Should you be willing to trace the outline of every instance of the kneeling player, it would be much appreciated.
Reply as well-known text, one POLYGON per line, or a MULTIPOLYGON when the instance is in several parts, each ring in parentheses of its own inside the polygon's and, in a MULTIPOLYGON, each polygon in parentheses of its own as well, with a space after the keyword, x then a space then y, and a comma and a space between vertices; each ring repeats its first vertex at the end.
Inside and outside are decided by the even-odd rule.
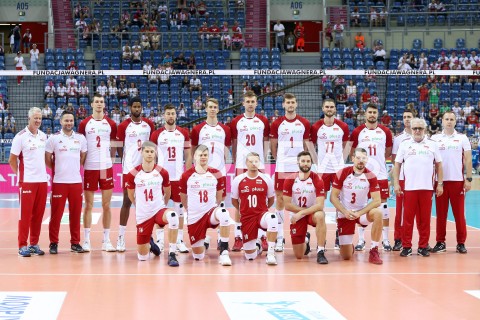
POLYGON ((325 197, 324 184, 321 178, 316 173, 311 172, 312 162, 312 158, 310 153, 306 151, 301 151, 297 157, 297 162, 299 167, 299 171, 286 179, 283 188, 283 195, 286 209, 292 213, 290 220, 290 231, 294 253, 297 259, 301 259, 310 252, 310 246, 309 244, 310 236, 307 231, 308 225, 315 227, 317 240, 317 263, 322 264, 329 264, 325 256, 325 247, 324 247, 326 236, 325 214, 323 210, 325 197))
POLYGON ((179 265, 175 253, 179 221, 178 214, 172 210, 167 208, 165 204, 168 203, 171 192, 168 172, 160 166, 156 165, 157 147, 153 142, 145 141, 142 146, 141 150, 142 156, 142 164, 131 170, 128 174, 126 184, 129 199, 135 206, 137 229, 137 235, 138 259, 142 261, 149 259, 149 250, 157 256, 160 255, 160 248, 156 245, 151 236, 155 224, 162 226, 169 225, 169 248, 168 265, 174 267, 179 265))
POLYGON ((247 155, 246 160, 247 171, 234 179, 232 185, 232 204, 238 210, 240 215, 241 229, 244 241, 243 246, 245 257, 249 260, 255 260, 257 253, 261 253, 262 247, 260 240, 256 240, 258 237, 258 229, 267 230, 268 251, 266 261, 267 265, 277 265, 275 254, 275 244, 277 235, 278 221, 276 214, 272 212, 268 212, 268 208, 272 206, 274 202, 274 190, 273 181, 267 175, 260 173, 258 168, 261 163, 260 157, 258 153, 252 152, 247 155))
POLYGON ((208 248, 210 239, 206 235, 207 229, 210 228, 216 229, 220 224, 220 250, 219 263, 224 266, 231 266, 232 263, 230 259, 228 249, 230 216, 228 212, 225 208, 220 206, 223 196, 223 190, 225 185, 225 181, 220 171, 208 166, 209 150, 205 145, 199 145, 196 149, 194 155, 195 166, 183 173, 180 180, 180 194, 182 203, 187 212, 187 220, 189 237, 192 247, 193 256, 195 260, 202 260, 205 255, 205 250, 208 248))
POLYGON ((331 202, 337 210, 337 221, 339 233, 340 253, 341 257, 345 260, 351 260, 354 251, 353 244, 353 236, 355 232, 355 224, 358 223, 364 227, 373 222, 371 232, 371 248, 369 256, 369 262, 376 264, 382 264, 383 262, 379 256, 378 247, 382 232, 382 214, 381 210, 377 208, 381 203, 380 192, 377 179, 373 173, 364 166, 368 160, 367 151, 361 147, 354 150, 353 167, 347 167, 339 171, 335 177, 330 198, 331 202), (368 195, 370 191, 372 201, 368 204, 368 195))

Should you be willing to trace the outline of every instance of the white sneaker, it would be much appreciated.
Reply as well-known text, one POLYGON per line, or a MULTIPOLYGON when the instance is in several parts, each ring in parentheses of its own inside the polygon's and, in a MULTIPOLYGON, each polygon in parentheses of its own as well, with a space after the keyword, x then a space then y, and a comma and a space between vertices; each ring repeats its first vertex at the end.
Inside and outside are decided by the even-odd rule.
POLYGON ((275 252, 283 252, 284 250, 284 238, 277 238, 277 240, 275 246, 275 252))
POLYGON ((229 254, 227 250, 224 250, 220 256, 219 257, 219 263, 223 266, 231 266, 232 264, 231 260, 229 256, 229 254))
POLYGON ((156 243, 160 249, 161 252, 165 251, 164 250, 164 240, 157 240, 156 243))
POLYGON ((209 248, 211 239, 210 236, 207 235, 205 239, 204 238, 204 242, 205 250, 209 250, 207 249, 209 248))
POLYGON ((125 237, 123 236, 118 236, 117 242, 116 249, 118 252, 124 252, 126 250, 125 237))
POLYGON ((180 240, 176 242, 177 251, 179 251, 181 253, 189 253, 189 249, 186 246, 183 240, 180 240))
POLYGON ((274 253, 267 253, 266 258, 266 264, 269 265, 277 265, 277 261, 274 253))
POLYGON ((82 246, 83 250, 86 252, 90 252, 91 250, 90 240, 85 240, 82 246))
POLYGON ((102 250, 108 252, 116 252, 116 250, 111 243, 110 240, 105 241, 107 242, 102 242, 102 250))

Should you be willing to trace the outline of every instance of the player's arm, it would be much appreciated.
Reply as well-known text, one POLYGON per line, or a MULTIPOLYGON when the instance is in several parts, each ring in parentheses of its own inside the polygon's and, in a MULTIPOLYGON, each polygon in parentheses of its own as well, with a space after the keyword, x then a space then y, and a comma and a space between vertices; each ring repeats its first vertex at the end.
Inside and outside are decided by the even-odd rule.
POLYGON ((232 158, 235 163, 236 158, 237 146, 237 140, 236 138, 232 138, 232 158))
POLYGON ((220 205, 220 204, 223 200, 223 190, 217 190, 216 193, 216 204, 219 205, 220 205))
POLYGON ((169 187, 165 187, 163 188, 164 196, 164 201, 165 205, 167 205, 171 197, 171 186, 167 186, 169 187))
POLYGON ((351 154, 352 146, 353 143, 350 141, 343 141, 342 145, 343 147, 343 157, 344 161, 347 161, 348 156, 351 154))
POLYGON ((392 176, 394 184, 394 190, 395 194, 399 195, 402 193, 400 187, 399 181, 401 166, 402 164, 399 162, 394 162, 393 172, 392 176))
MULTIPOLYGON (((464 165, 466 169, 466 177, 468 178, 472 178, 472 152, 471 150, 467 150, 465 151, 464 152, 464 165)), ((471 188, 471 182, 465 180, 465 184, 464 185, 465 191, 469 191, 471 188)))
POLYGON ((267 205, 269 208, 273 206, 275 199, 275 197, 269 197, 267 203, 267 205))
POLYGON ((188 211, 188 206, 187 195, 185 193, 181 192, 180 194, 181 202, 184 208, 188 211))
POLYGON ((52 169, 53 167, 53 153, 47 152, 45 152, 45 163, 48 168, 52 169))
POLYGON ((239 211, 239 200, 235 198, 231 198, 231 202, 233 207, 238 211, 239 211))
POLYGON ((314 143, 311 141, 304 141, 305 147, 306 145, 306 150, 309 151, 312 157, 312 164, 317 164, 318 162, 318 156, 316 151, 316 147, 314 143))
POLYGON ((127 191, 129 200, 133 203, 132 204, 136 205, 135 196, 135 190, 133 189, 128 188, 127 191))
POLYGON ((340 189, 338 189, 334 187, 333 186, 331 190, 330 201, 335 208, 336 208, 338 212, 340 212, 346 217, 350 215, 352 213, 344 207, 339 198, 340 193, 340 189))
POLYGON ((443 168, 441 160, 440 162, 435 162, 435 168, 437 176, 437 183, 436 194, 437 196, 441 196, 443 193, 443 168))
POLYGON ((270 145, 271 153, 274 159, 277 160, 278 143, 278 139, 276 138, 270 138, 270 145))
POLYGON ((12 153, 10 153, 9 160, 9 164, 11 168, 12 172, 14 172, 16 175, 18 171, 18 156, 12 153))
POLYGON ((353 213, 358 217, 359 217, 363 215, 380 206, 381 202, 380 191, 375 191, 370 193, 371 199, 372 201, 367 204, 367 206, 353 213))
POLYGON ((112 163, 115 163, 117 147, 118 141, 115 140, 111 140, 110 143, 110 154, 112 161, 112 163))
POLYGON ((192 153, 189 147, 188 149, 184 149, 184 155, 186 170, 189 170, 192 166, 192 153))
POLYGON ((268 159, 268 155, 270 151, 270 141, 269 137, 264 137, 263 139, 264 157, 264 163, 267 163, 268 159))
POLYGON ((87 154, 87 152, 81 152, 80 155, 80 165, 83 166, 84 166, 87 154))
POLYGON ((387 147, 385 150, 385 159, 389 158, 392 154, 392 147, 387 147))

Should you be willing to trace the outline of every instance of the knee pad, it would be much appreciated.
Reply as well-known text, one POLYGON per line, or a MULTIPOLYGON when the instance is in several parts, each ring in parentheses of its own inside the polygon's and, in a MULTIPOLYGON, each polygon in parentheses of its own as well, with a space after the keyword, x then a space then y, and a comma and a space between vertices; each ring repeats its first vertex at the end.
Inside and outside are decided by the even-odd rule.
POLYGON ((257 251, 256 250, 252 253, 246 253, 245 251, 245 258, 248 260, 252 260, 256 259, 257 255, 257 251))
POLYGON ((201 240, 200 240, 196 242, 191 245, 192 248, 199 247, 203 247, 204 245, 204 239, 203 239, 201 240))
POLYGON ((172 210, 170 210, 165 213, 169 225, 169 229, 174 229, 172 230, 178 229, 179 223, 179 218, 176 212, 172 210))
POLYGON ((197 260, 203 260, 205 256, 205 253, 204 252, 200 254, 192 253, 194 259, 197 260))
POLYGON ((248 251, 255 250, 255 252, 257 248, 256 245, 256 240, 251 240, 247 242, 244 242, 243 245, 243 249, 244 251, 248 251))
POLYGON ((372 222, 368 221, 367 216, 365 213, 364 215, 362 215, 359 219, 359 223, 363 226, 361 227, 366 226, 367 226, 372 222))
POLYGON ((178 203, 174 202, 173 208, 176 213, 178 214, 179 218, 183 218, 184 216, 184 212, 183 205, 180 203, 178 203))
POLYGON ((353 243, 353 235, 340 235, 339 238, 339 245, 348 245, 353 243))
MULTIPOLYGON (((278 230, 278 224, 280 223, 279 220, 280 220, 275 213, 270 213, 270 212, 265 215, 265 216, 267 227, 267 231, 270 232, 277 232, 278 230)), ((283 223, 283 218, 282 221, 283 223)))
POLYGON ((385 219, 389 219, 390 217, 390 212, 388 208, 388 204, 386 203, 382 203, 380 206, 380 208, 382 212, 382 218, 385 219))
POLYGON ((149 253, 145 255, 141 255, 140 253, 137 253, 138 260, 143 261, 145 261, 149 259, 149 253))
POLYGON ((228 212, 226 208, 217 208, 215 211, 215 216, 216 218, 219 222, 220 226, 229 226, 230 218, 229 212, 228 212))

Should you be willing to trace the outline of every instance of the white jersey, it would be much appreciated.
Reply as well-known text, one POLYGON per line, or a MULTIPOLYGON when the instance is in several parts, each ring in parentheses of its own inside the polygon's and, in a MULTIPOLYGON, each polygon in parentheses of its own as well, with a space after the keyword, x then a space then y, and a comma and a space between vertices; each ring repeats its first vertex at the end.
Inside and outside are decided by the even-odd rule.
POLYGON ((405 190, 409 191, 414 190, 433 190, 434 176, 435 175, 434 164, 442 161, 442 159, 436 142, 428 138, 424 138, 421 142, 417 142, 413 139, 406 140, 401 143, 396 158, 394 162, 403 163, 405 180, 405 190))
MULTIPOLYGON (((348 210, 360 210, 367 206, 370 192, 379 192, 380 190, 376 176, 371 171, 366 168, 362 174, 356 175, 353 167, 346 167, 336 174, 332 187, 341 191, 339 196, 341 204, 348 210)), ((343 214, 337 211, 338 218, 344 218, 343 214)))
POLYGON ((283 116, 274 121, 271 126, 270 138, 277 139, 278 141, 275 173, 276 172, 280 172, 285 173, 298 171, 297 158, 298 153, 304 150, 304 140, 309 140, 310 130, 310 124, 306 119, 298 115, 293 119, 289 120, 284 116, 283 116))
POLYGON ((202 144, 208 147, 210 152, 208 164, 211 167, 218 168, 224 177, 226 175, 225 160, 225 147, 231 147, 231 139, 230 128, 218 122, 216 126, 212 126, 204 122, 197 125, 191 130, 191 142, 194 147, 202 144))
POLYGON ((334 124, 330 126, 325 124, 323 118, 311 126, 310 140, 318 146, 318 162, 317 173, 335 173, 346 166, 343 157, 343 143, 349 140, 349 129, 347 124, 337 119, 334 119, 334 124))
POLYGON ((437 142, 438 149, 442 159, 443 175, 443 181, 464 181, 464 151, 471 151, 471 145, 466 135, 458 133, 455 129, 453 134, 449 136, 443 132, 432 136, 431 139, 437 142))
POLYGON ((378 180, 387 180, 388 178, 386 168, 386 160, 385 155, 386 149, 393 146, 393 141, 391 131, 386 127, 382 125, 378 125, 375 129, 368 129, 365 124, 353 129, 350 139, 353 143, 352 148, 362 148, 366 150, 368 155, 368 161, 366 167, 375 174, 378 180))
POLYGON ((136 221, 137 225, 144 222, 152 217, 162 209, 166 208, 163 189, 169 187, 170 183, 167 171, 159 166, 155 166, 153 170, 149 172, 145 172, 140 164, 129 172, 126 178, 126 188, 135 190, 135 199, 136 203, 135 207, 136 215, 136 221))
POLYGON ((28 182, 26 183, 47 182, 48 178, 46 170, 45 160, 45 151, 47 136, 42 131, 38 130, 36 135, 32 134, 27 127, 25 129, 16 134, 12 142, 11 153, 17 156, 19 161, 17 174, 19 183, 28 182))
POLYGON ((86 137, 87 141, 88 151, 84 167, 87 170, 100 170, 112 168, 112 163, 110 151, 111 149, 110 145, 112 141, 116 139, 116 134, 117 128, 115 122, 106 116, 100 120, 96 120, 91 116, 89 116, 80 123, 78 131, 86 137))
POLYGON ((267 118, 261 115, 255 114, 252 118, 248 118, 244 115, 240 115, 234 118, 230 126, 232 139, 236 139, 236 151, 235 168, 246 169, 246 155, 251 152, 255 152, 259 154, 261 163, 259 169, 264 169, 264 138, 268 138, 270 126, 267 118))
POLYGON ((181 175, 180 186, 181 193, 186 194, 187 198, 187 204, 188 208, 187 213, 187 224, 190 225, 197 222, 209 211, 217 206, 216 201, 216 192, 224 189, 224 184, 221 173, 219 170, 209 167, 206 173, 200 173, 196 172, 195 167, 193 167, 181 175))
POLYGON ((127 174, 135 167, 142 163, 141 149, 143 142, 148 141, 154 129, 153 123, 149 120, 144 118, 138 123, 133 122, 131 118, 129 118, 121 123, 118 127, 116 137, 117 140, 123 142, 122 171, 123 174, 127 174))
POLYGON ((184 150, 188 150, 191 148, 188 130, 177 126, 174 130, 170 131, 163 127, 153 132, 151 137, 151 141, 157 144, 158 164, 165 168, 169 174, 170 181, 179 181, 184 171, 184 150))
MULTIPOLYGON (((395 136, 393 140, 392 155, 396 155, 398 151, 401 142, 402 142, 405 140, 411 139, 412 137, 412 135, 407 133, 408 132, 404 131, 403 132, 395 136)), ((401 166, 399 180, 404 180, 404 177, 403 166, 401 166)))
POLYGON ((87 152, 87 142, 84 135, 74 132, 69 136, 64 133, 62 129, 61 131, 49 137, 47 141, 45 151, 54 155, 53 168, 52 170, 54 183, 82 183, 82 178, 80 170, 80 154, 87 152))

